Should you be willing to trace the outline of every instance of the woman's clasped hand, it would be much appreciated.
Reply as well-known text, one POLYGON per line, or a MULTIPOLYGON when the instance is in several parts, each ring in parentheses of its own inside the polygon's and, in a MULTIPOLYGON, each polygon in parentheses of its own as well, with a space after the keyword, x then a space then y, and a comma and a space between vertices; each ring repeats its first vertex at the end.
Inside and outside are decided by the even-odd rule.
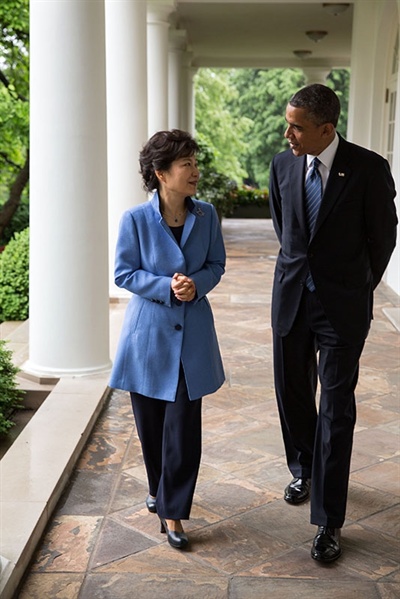
POLYGON ((171 284, 171 288, 176 298, 181 301, 185 301, 190 302, 195 298, 196 292, 196 287, 194 282, 191 278, 184 275, 180 273, 175 273, 172 278, 171 284))

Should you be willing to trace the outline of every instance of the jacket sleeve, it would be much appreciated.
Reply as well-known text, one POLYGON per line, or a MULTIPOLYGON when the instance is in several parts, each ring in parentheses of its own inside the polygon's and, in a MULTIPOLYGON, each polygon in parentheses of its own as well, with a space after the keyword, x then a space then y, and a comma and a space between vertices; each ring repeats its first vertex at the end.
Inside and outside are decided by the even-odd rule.
POLYGON ((171 276, 158 275, 143 269, 142 266, 140 242, 135 220, 130 211, 126 211, 123 215, 121 219, 115 257, 115 283, 118 287, 126 289, 130 292, 155 302, 171 306, 171 276))
POLYGON ((384 273, 396 244, 396 232, 397 218, 394 200, 396 194, 395 187, 388 162, 384 159, 379 157, 381 163, 371 170, 365 206, 365 214, 368 248, 374 288, 378 285, 384 273))
POLYGON ((272 161, 270 169, 269 197, 269 200, 271 215, 275 231, 277 235, 279 242, 282 243, 282 210, 280 193, 277 176, 277 172, 275 166, 275 157, 272 161))
POLYGON ((218 284, 225 271, 226 255, 221 228, 215 208, 211 204, 211 216, 209 238, 209 245, 206 258, 201 269, 193 273, 188 273, 195 283, 197 293, 195 302, 202 298, 218 284))

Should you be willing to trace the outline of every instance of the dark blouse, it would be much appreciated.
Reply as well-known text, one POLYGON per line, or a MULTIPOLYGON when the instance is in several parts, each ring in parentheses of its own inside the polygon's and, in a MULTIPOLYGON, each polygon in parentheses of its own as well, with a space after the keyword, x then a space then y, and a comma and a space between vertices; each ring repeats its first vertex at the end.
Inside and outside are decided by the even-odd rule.
MULTIPOLYGON (((180 243, 184 226, 185 225, 180 225, 182 226, 173 227, 171 226, 170 228, 179 246, 181 244, 180 243)), ((175 304, 180 305, 182 304, 181 300, 176 299, 171 289, 171 299, 175 304)))
POLYGON ((181 226, 173 227, 171 226, 170 228, 178 244, 179 246, 180 244, 184 226, 182 224, 181 226))

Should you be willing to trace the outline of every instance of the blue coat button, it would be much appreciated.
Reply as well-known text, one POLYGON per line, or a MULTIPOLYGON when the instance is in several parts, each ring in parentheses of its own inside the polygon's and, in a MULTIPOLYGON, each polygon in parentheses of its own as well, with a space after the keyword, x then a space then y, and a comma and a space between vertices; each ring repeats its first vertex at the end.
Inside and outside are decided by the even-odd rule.
POLYGON ((179 324, 178 324, 176 325, 175 326, 175 330, 180 331, 182 328, 183 327, 179 324))

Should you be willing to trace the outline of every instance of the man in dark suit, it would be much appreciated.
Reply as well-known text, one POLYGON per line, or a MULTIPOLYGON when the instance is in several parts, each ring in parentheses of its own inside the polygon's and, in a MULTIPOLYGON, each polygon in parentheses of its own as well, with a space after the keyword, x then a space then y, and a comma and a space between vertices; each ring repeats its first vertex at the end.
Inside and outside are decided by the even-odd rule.
POLYGON ((373 291, 380 281, 395 246, 397 217, 394 203, 395 187, 387 161, 378 154, 344 140, 335 132, 340 110, 339 99, 329 87, 313 83, 294 94, 287 105, 285 136, 291 149, 275 156, 272 162, 270 180, 270 204, 274 226, 281 246, 276 266, 272 302, 275 387, 288 466, 294 479, 285 489, 284 498, 290 504, 299 504, 311 497, 311 523, 318 527, 311 551, 312 558, 329 563, 341 555, 340 530, 344 523, 356 409, 354 393, 359 371, 359 361, 372 319, 373 291), (319 407, 315 406, 318 377, 320 385, 319 407))

